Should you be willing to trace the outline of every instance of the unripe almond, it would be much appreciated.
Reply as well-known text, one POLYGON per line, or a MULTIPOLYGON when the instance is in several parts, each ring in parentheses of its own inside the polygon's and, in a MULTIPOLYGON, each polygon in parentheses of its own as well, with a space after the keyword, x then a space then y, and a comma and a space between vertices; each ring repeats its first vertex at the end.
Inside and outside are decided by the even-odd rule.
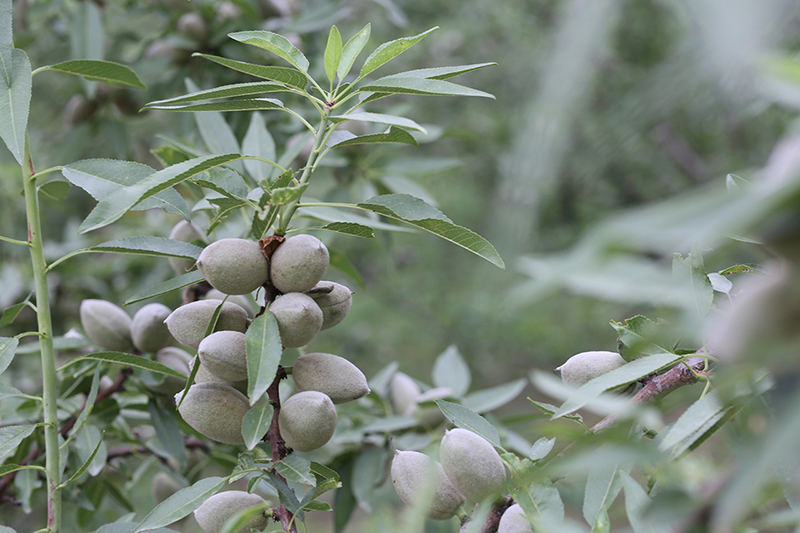
POLYGON ((156 504, 160 503, 179 490, 186 488, 173 477, 164 471, 160 471, 155 474, 152 479, 151 486, 152 493, 155 500, 156 504))
POLYGON ((309 390, 321 392, 330 397, 334 404, 338 404, 348 402, 364 396, 370 392, 365 375, 357 367, 344 358, 329 353, 310 353, 301 356, 296 360, 292 368, 292 376, 298 391, 305 391, 309 390))
POLYGON ((314 391, 304 391, 295 394, 286 400, 281 407, 278 420, 281 435, 287 447, 303 452, 312 451, 321 447, 329 441, 335 431, 337 420, 337 414, 334 404, 328 396, 320 392, 314 391))
MULTIPOLYGON (((244 380, 235 382, 226 381, 210 372, 206 368, 201 362, 199 365, 195 378, 194 383, 206 383, 210 382, 227 384, 246 395, 247 391, 248 381, 244 380)), ((190 370, 193 366, 195 361, 193 358, 190 364, 190 370)))
POLYGON ((322 311, 323 315, 323 322, 321 330, 325 330, 338 324, 345 318, 352 304, 352 291, 345 286, 334 282, 321 281, 312 289, 308 293, 316 302, 322 311))
POLYGON ((153 303, 144 306, 135 313, 132 320, 131 331, 131 335, 134 346, 142 352, 155 352, 164 347, 169 343, 172 338, 168 329, 164 322, 171 313, 171 309, 164 305, 159 303, 153 303))
POLYGON ((498 525, 497 533, 533 533, 532 524, 526 517, 523 510, 519 504, 512 504, 502 515, 498 525))
POLYGON ((245 334, 237 331, 218 331, 203 339, 198 348, 198 355, 204 367, 213 374, 226 381, 235 382, 247 379, 247 367, 245 334))
POLYGON ((88 299, 82 301, 80 308, 80 318, 86 336, 94 343, 107 350, 125 352, 130 351, 132 347, 131 330, 132 321, 129 315, 121 308, 110 302, 97 299, 88 299))
MULTIPOLYGON (((169 235, 169 239, 190 243, 197 241, 206 242, 206 238, 202 229, 194 223, 181 220, 173 227, 169 235)), ((195 261, 188 259, 176 257, 168 257, 169 263, 175 272, 180 275, 184 274, 193 269, 195 265, 195 261)))
MULTIPOLYGON (((176 347, 165 347, 158 351, 156 355, 156 361, 187 376, 189 375, 191 369, 190 365, 192 357, 188 352, 176 347)), ((186 380, 173 376, 164 376, 164 379, 160 383, 152 384, 145 382, 145 386, 150 390, 157 393, 168 395, 173 395, 182 390, 185 386, 186 380)))
POLYGON ((178 410, 184 421, 201 434, 215 441, 230 444, 244 444, 242 434, 242 421, 244 416, 250 408, 248 398, 228 384, 208 382, 210 383, 196 383, 190 387, 185 398, 181 404, 182 391, 175 395, 176 404, 180 403, 178 410))
POLYGON ((227 295, 216 289, 210 289, 203 297, 203 299, 210 300, 225 300, 240 306, 246 311, 250 319, 254 318, 254 314, 253 305, 246 295, 227 295))
POLYGON ((445 433, 440 446, 440 460, 445 473, 455 486, 469 501, 479 502, 488 498, 495 499, 501 494, 506 478, 505 468, 499 454, 489 442, 474 432, 461 428, 456 428, 445 433))
POLYGON ((279 329, 281 340, 284 347, 289 348, 295 348, 303 346, 312 340, 315 335, 319 332, 322 324, 322 312, 314 300, 305 294, 290 292, 279 297, 270 305, 269 309, 275 316, 279 329))
POLYGON ((329 252, 323 243, 314 236, 303 234, 286 239, 275 251, 270 258, 270 278, 274 286, 280 291, 284 293, 309 291, 321 280, 327 270, 329 263, 329 252))
POLYGON ((390 399, 393 410, 395 414, 407 416, 413 416, 417 409, 417 399, 421 393, 421 389, 411 377, 401 372, 396 372, 393 376, 390 383, 390 399))
MULTIPOLYGON (((200 300, 183 305, 174 310, 165 321, 170 332, 178 342, 191 348, 197 348, 204 337, 215 311, 222 302, 215 300, 200 300)), ((244 332, 247 326, 247 312, 239 306, 225 301, 215 326, 214 331, 230 330, 244 332)))
POLYGON ((256 242, 244 239, 230 238, 219 240, 204 248, 197 261, 198 268, 213 287, 225 294, 238 295, 250 293, 263 285, 269 279, 269 270, 267 261, 261 251, 260 245, 256 242))
POLYGON ((464 496, 459 492, 448 478, 443 470, 442 465, 424 454, 416 451, 398 451, 393 458, 391 468, 391 477, 394 488, 400 498, 408 505, 414 505, 429 484, 433 484, 430 501, 426 509, 426 515, 430 518, 437 520, 446 520, 452 518, 457 510, 465 501, 464 496))
MULTIPOLYGON (((258 495, 236 490, 232 490, 218 493, 208 499, 198 508, 194 512, 195 519, 205 533, 220 533, 228 520, 236 514, 252 507, 265 504, 265 500, 258 495)), ((261 531, 269 524, 267 517, 262 513, 252 519, 235 533, 248 533, 253 529, 261 531)))
POLYGON ((624 365, 626 362, 621 355, 615 352, 605 351, 591 351, 579 353, 571 357, 562 365, 555 370, 559 372, 563 383, 576 387, 580 387, 589 381, 624 365))

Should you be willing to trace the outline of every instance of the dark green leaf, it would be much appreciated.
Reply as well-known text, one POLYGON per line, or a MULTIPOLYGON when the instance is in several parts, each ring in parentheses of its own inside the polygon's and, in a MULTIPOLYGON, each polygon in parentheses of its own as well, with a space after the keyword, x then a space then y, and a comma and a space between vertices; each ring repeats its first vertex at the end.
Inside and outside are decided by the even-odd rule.
POLYGON ((484 438, 497 448, 502 449, 502 447, 497 429, 482 416, 470 410, 463 406, 443 400, 435 400, 435 402, 445 416, 450 422, 459 427, 470 430, 484 438))
POLYGON ((245 334, 248 376, 248 396, 252 405, 262 397, 275 378, 282 352, 282 346, 275 316, 267 310, 250 324, 245 334))
POLYGON ((19 342, 17 338, 10 338, 0 337, 0 374, 2 374, 8 367, 14 358, 19 342))
POLYGON ((286 38, 281 35, 265 30, 256 30, 254 31, 242 31, 229 34, 229 37, 240 42, 261 48, 269 51, 277 55, 291 64, 299 70, 303 72, 307 71, 309 63, 306 57, 286 38))
MULTIPOLYGON (((26 302, 21 302, 3 310, 2 315, 0 318, 0 327, 5 327, 13 323, 22 310, 27 306, 26 302)), ((1 339, 0 343, 2 343, 1 339)), ((2 373, 1 369, 0 373, 2 373)))
POLYGON ((274 464, 275 468, 287 481, 309 485, 316 486, 316 480, 311 471, 311 464, 309 460, 297 454, 291 454, 274 464))
MULTIPOLYGON (((8 474, 17 471, 25 469, 35 469, 35 466, 27 465, 9 464, 5 464, 0 467, 0 477, 3 477, 8 474)), ((2 529, 0 529, 0 533, 2 533, 2 529)))
POLYGON ((119 352, 97 352, 78 357, 69 361, 58 370, 61 371, 70 366, 79 362, 87 360, 95 360, 100 361, 147 370, 151 372, 161 374, 182 378, 186 378, 186 376, 173 369, 155 361, 150 360, 140 356, 119 352))
POLYGON ((396 126, 403 128, 416 130, 423 133, 427 133, 424 128, 412 120, 404 117, 376 113, 360 112, 356 112, 345 115, 330 116, 330 120, 335 123, 339 123, 347 121, 358 121, 384 124, 396 126))
POLYGON ((409 195, 401 194, 389 194, 375 197, 357 205, 361 208, 376 212, 388 217, 403 221, 426 230, 454 243, 482 257, 493 264, 501 268, 505 268, 504 262, 492 245, 482 237, 466 228, 456 225, 440 211, 419 199, 409 195))
POLYGON ((343 52, 341 35, 337 27, 333 25, 330 31, 324 55, 324 66, 326 74, 332 84, 335 80, 338 68, 341 61, 343 52))
POLYGON ((442 80, 411 77, 392 77, 383 78, 367 84, 359 88, 358 92, 367 93, 392 94, 405 94, 439 96, 467 96, 482 97, 494 99, 493 95, 485 92, 442 80))
POLYGON ((207 499, 221 489, 226 483, 226 479, 219 477, 209 477, 200 480, 191 486, 177 492, 155 507, 134 529, 133 533, 152 530, 169 525, 193 512, 207 499))
POLYGON ((51 180, 38 187, 39 194, 51 200, 60 201, 65 199, 71 189, 71 186, 69 182, 61 180, 51 180))
POLYGON ((659 449, 669 452, 672 458, 679 456, 693 445, 695 441, 703 437, 709 429, 713 427, 731 408, 723 405, 718 399, 716 394, 712 391, 694 402, 666 432, 659 444, 659 449))
POLYGON ((342 50, 341 57, 337 70, 337 74, 340 80, 346 77, 353 65, 357 57, 363 49, 369 39, 371 31, 371 26, 368 22, 366 26, 347 41, 342 50))
POLYGON ((237 154, 203 156, 174 165, 154 173, 135 184, 118 190, 103 198, 78 229, 83 233, 103 227, 116 221, 135 205, 139 202, 209 169, 241 159, 241 155, 237 154))
POLYGON ((48 66, 42 67, 36 71, 51 70, 81 76, 91 81, 101 81, 108 84, 143 89, 147 89, 147 87, 139 78, 133 70, 124 65, 110 61, 90 59, 76 59, 48 66))
POLYGON ((263 438, 270 426, 273 417, 274 409, 271 403, 265 402, 261 405, 257 405, 251 408, 245 415, 242 422, 242 433, 247 450, 252 450, 263 438))
POLYGON ((658 331, 658 325, 643 315, 638 315, 624 320, 624 324, 616 322, 612 320, 610 324, 617 332, 621 344, 620 355, 625 359, 629 361, 633 360, 643 355, 651 355, 669 353, 670 351, 654 342, 650 339, 656 335, 658 331))
POLYGON ((37 425, 21 425, 1 427, 0 430, 0 461, 15 450, 23 440, 33 433, 33 431, 40 425, 36 424, 37 425))
POLYGON ((196 260, 202 251, 201 247, 188 243, 161 237, 149 236, 134 236, 105 242, 87 249, 86 252, 108 252, 167 257, 179 257, 196 260))
MULTIPOLYGON (((81 467, 66 481, 61 484, 60 487, 67 486, 75 481, 89 469, 103 446, 102 434, 100 434, 100 438, 97 440, 97 444, 89 456, 85 460, 81 467)), ((103 457, 103 465, 105 462, 105 457, 103 457)))
POLYGON ((292 68, 277 66, 267 66, 243 62, 216 56, 205 54, 196 53, 193 55, 205 58, 232 69, 257 77, 286 84, 288 86, 303 90, 308 83, 307 77, 302 73, 292 68))
POLYGON ((401 54, 420 41, 429 34, 439 27, 434 27, 424 32, 414 36, 397 39, 383 44, 370 54, 361 69, 359 77, 362 78, 397 56, 401 54))
POLYGON ((248 82, 221 86, 216 88, 198 91, 181 96, 149 102, 145 107, 160 107, 182 103, 203 101, 221 98, 230 98, 272 92, 287 91, 286 86, 280 83, 274 82, 248 82))
POLYGON ((19 164, 23 165, 23 155, 31 97, 31 69, 30 62, 24 51, 18 49, 2 48, 0 52, 0 136, 19 164))
POLYGON ((334 248, 329 248, 330 260, 330 267, 337 270, 357 283, 362 289, 366 289, 366 285, 356 268, 350 260, 348 256, 339 250, 334 248))
POLYGON ((124 305, 128 305, 174 291, 175 290, 203 281, 204 277, 200 270, 196 270, 179 276, 158 284, 146 290, 136 294, 125 301, 124 305))
POLYGON ((186 464, 186 451, 182 433, 176 421, 176 412, 175 407, 171 404, 161 402, 156 399, 151 398, 148 403, 148 411, 150 415, 150 419, 157 438, 162 447, 177 463, 181 470, 186 464))
POLYGON ((368 144, 397 143, 408 144, 417 146, 418 144, 415 138, 403 129, 393 126, 385 133, 371 134, 356 136, 349 132, 345 131, 334 132, 330 137, 328 142, 329 147, 338 147, 368 144))
POLYGON ((320 229, 331 231, 338 233, 364 238, 374 238, 374 232, 371 227, 351 222, 333 222, 321 227, 320 229))
POLYGON ((98 393, 99 387, 101 365, 97 363, 95 370, 89 392, 84 403, 84 407, 81 411, 76 420, 71 434, 73 435, 80 431, 83 425, 95 407, 95 401, 98 393))
POLYGON ((170 105, 150 105, 149 109, 189 112, 202 112, 249 111, 267 110, 278 109, 284 109, 283 103, 277 99, 263 98, 257 98, 253 99, 241 99, 207 103, 182 104, 170 105))

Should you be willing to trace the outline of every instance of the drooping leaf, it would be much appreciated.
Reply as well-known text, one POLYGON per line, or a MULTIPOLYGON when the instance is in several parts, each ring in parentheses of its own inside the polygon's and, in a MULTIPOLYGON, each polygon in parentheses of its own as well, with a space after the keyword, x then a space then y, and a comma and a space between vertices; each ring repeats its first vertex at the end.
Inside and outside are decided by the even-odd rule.
POLYGON ((324 206, 302 207, 297 210, 297 216, 302 216, 335 224, 340 223, 351 223, 366 226, 375 229, 387 231, 393 231, 409 233, 414 233, 416 230, 403 225, 387 223, 377 219, 343 210, 336 207, 324 206))
POLYGON ((12 338, 0 337, 0 374, 2 374, 8 367, 14 358, 19 342, 17 338, 12 338))
POLYGON ((85 360, 95 360, 100 361, 147 370, 155 373, 182 378, 186 378, 186 376, 175 370, 160 363, 135 355, 126 353, 125 352, 98 352, 85 355, 73 359, 58 369, 61 371, 68 367, 85 360))
POLYGON ((216 112, 239 111, 256 111, 280 109, 286 108, 280 100, 268 98, 255 98, 253 99, 240 99, 223 101, 206 103, 191 103, 168 105, 150 105, 149 109, 174 111, 185 112, 216 112))
MULTIPOLYGON (((242 143, 242 154, 245 155, 257 156, 272 161, 276 160, 276 151, 274 139, 267 128, 263 115, 260 113, 252 113, 250 123, 242 143)), ((264 180, 270 180, 275 172, 275 167, 261 161, 250 159, 244 159, 244 166, 252 178, 258 183, 264 180)))
POLYGON ((150 102, 144 105, 147 108, 210 100, 221 98, 231 98, 271 92, 287 91, 286 86, 281 83, 267 81, 269 82, 253 82, 225 85, 211 89, 197 91, 184 95, 150 102))
POLYGON ((97 363, 95 370, 89 392, 86 397, 84 407, 81 411, 76 420, 73 428, 70 433, 70 435, 74 435, 81 430, 85 422, 93 410, 99 387, 101 365, 97 363))
MULTIPOLYGON (((5 464, 0 467, 0 477, 3 477, 8 474, 17 471, 25 469, 34 469, 37 467, 30 465, 9 464, 5 464)), ((0 529, 0 533, 2 533, 2 529, 0 529)))
MULTIPOLYGON (((53 347, 55 351, 63 351, 80 349, 89 347, 93 343, 84 338, 58 336, 53 338, 53 347)), ((17 348, 16 353, 26 355, 39 353, 41 349, 41 344, 38 340, 33 342, 27 343, 22 345, 17 348)))
POLYGON ((447 419, 458 427, 470 430, 484 438, 497 448, 502 449, 502 447, 497 429, 483 417, 461 405, 443 400, 435 400, 435 402, 447 419))
POLYGON ((202 252, 202 248, 193 244, 161 237, 149 236, 134 236, 105 242, 84 250, 88 252, 107 252, 164 257, 179 257, 196 260, 202 252))
POLYGON ((227 154, 204 156, 192 159, 166 168, 150 175, 134 185, 117 190, 101 200, 95 208, 79 227, 81 233, 101 228, 119 219, 126 212, 139 202, 211 168, 227 164, 242 158, 239 154, 227 154))
POLYGON ((180 490, 156 506, 134 529, 133 533, 152 530, 169 525, 193 512, 207 499, 221 489, 226 484, 226 479, 219 477, 209 477, 200 480, 189 487, 180 490))
POLYGON ((490 66, 494 66, 498 63, 491 62, 487 63, 472 64, 457 66, 437 67, 411 70, 392 75, 386 76, 379 80, 384 80, 394 78, 418 78, 438 80, 443 80, 490 66))
POLYGON ((175 290, 197 283, 204 279, 203 275, 198 269, 185 274, 181 275, 156 285, 145 290, 130 297, 123 305, 128 305, 174 291, 175 290))
POLYGON ((261 398, 275 378, 282 352, 282 346, 275 315, 266 310, 262 315, 256 318, 247 329, 245 336, 248 376, 248 396, 252 405, 261 398))
POLYGON ((341 57, 337 70, 338 79, 344 79, 347 75, 352 67, 357 57, 361 52, 365 46, 370 36, 371 30, 371 24, 368 24, 346 42, 342 50, 341 57))
POLYGON ((439 355, 434 363, 432 374, 433 383, 437 387, 445 387, 450 389, 454 397, 461 397, 465 395, 469 389, 471 382, 471 373, 466 363, 455 345, 450 345, 446 350, 439 355))
POLYGON ((206 54, 196 53, 193 56, 199 56, 235 70, 260 78, 278 82, 297 89, 303 90, 308 83, 307 77, 302 73, 292 68, 279 66, 267 66, 249 63, 206 54))
POLYGON ((501 268, 505 268, 505 264, 493 246, 484 238, 468 229, 455 224, 437 209, 412 196, 403 194, 390 194, 375 197, 361 203, 357 204, 358 207, 372 211, 388 217, 403 221, 431 232, 472 252, 501 268))
POLYGON ((281 35, 265 30, 256 30, 254 31, 243 31, 230 33, 229 37, 240 42, 261 48, 269 51, 277 55, 301 71, 306 72, 309 65, 308 59, 286 38, 281 35))
POLYGON ((31 97, 32 75, 30 62, 25 52, 19 49, 4 48, 0 50, 0 136, 18 163, 22 165, 27 126, 31 97))
POLYGON ((465 396, 463 400, 463 405, 468 408, 478 413, 482 413, 489 412, 506 404, 518 396, 526 386, 526 381, 523 377, 519 379, 502 385, 479 390, 465 396))
POLYGON ((356 112, 345 115, 330 116, 330 120, 335 123, 350 121, 356 121, 376 123, 386 124, 419 131, 423 133, 427 133, 424 128, 412 120, 404 117, 376 113, 362 112, 356 112))
POLYGON ((493 95, 485 92, 442 80, 412 77, 392 77, 383 78, 367 84, 359 88, 358 92, 366 93, 395 94, 405 94, 435 96, 471 96, 495 99, 493 95))
POLYGON ((253 407, 245 414, 242 424, 242 434, 244 438, 245 445, 248 450, 252 450, 263 438, 270 426, 273 417, 274 409, 271 403, 265 402, 261 405, 257 405, 253 407))
POLYGON ((371 227, 360 224, 349 222, 333 222, 319 228, 338 233, 364 238, 374 238, 374 232, 371 227))
POLYGON ((37 425, 22 425, 8 426, 0 428, 0 462, 4 459, 17 448, 22 441, 23 440, 33 433, 33 431, 40 425, 36 424, 37 425))
POLYGON ((414 36, 401 38, 382 44, 369 55, 361 69, 359 77, 362 78, 378 68, 401 54, 416 44, 429 34, 439 28, 435 27, 424 32, 414 36))
POLYGON ((328 40, 324 54, 324 66, 326 74, 330 82, 333 83, 335 79, 338 68, 342 58, 343 48, 341 35, 337 27, 333 25, 330 30, 328 40))
POLYGON ((81 76, 91 81, 101 81, 108 84, 141 89, 147 89, 147 87, 140 79, 134 71, 125 65, 110 61, 93 59, 75 59, 39 68, 37 71, 51 70, 81 76))
POLYGON ((383 133, 362 135, 358 136, 346 131, 336 131, 330 137, 328 143, 329 147, 338 147, 368 144, 376 144, 395 143, 408 144, 418 146, 418 143, 415 138, 402 128, 391 126, 389 130, 383 133))
POLYGON ((652 501, 643 488, 626 472, 621 472, 620 477, 625 496, 625 507, 628 520, 635 533, 665 533, 670 530, 669 519, 663 521, 663 525, 654 523, 645 516, 648 508, 652 501))

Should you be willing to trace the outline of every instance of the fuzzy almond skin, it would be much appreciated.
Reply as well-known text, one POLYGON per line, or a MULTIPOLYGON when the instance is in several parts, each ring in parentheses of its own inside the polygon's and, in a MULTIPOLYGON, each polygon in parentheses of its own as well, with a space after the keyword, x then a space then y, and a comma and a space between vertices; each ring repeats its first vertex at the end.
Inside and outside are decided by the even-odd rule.
POLYGON ((393 376, 390 383, 390 399, 393 410, 395 414, 407 416, 413 416, 417 410, 417 399, 421 393, 421 389, 411 377, 401 372, 396 372, 393 376))
POLYGON ((322 281, 315 286, 308 294, 316 301, 323 313, 323 322, 321 331, 332 327, 343 321, 350 309, 352 302, 352 298, 353 292, 344 285, 333 282, 322 281), (316 289, 322 287, 332 289, 327 292, 315 292, 316 289))
POLYGON ((172 310, 163 304, 157 303, 151 303, 138 310, 134 315, 132 320, 131 331, 132 341, 135 347, 142 352, 156 352, 167 345, 173 339, 170 333, 164 322, 167 317, 171 314, 172 310))
POLYGON ((495 499, 501 494, 506 478, 505 468, 499 454, 489 442, 474 432, 461 428, 456 428, 446 432, 441 442, 440 451, 440 460, 445 473, 459 491, 471 502, 480 502, 486 499, 495 499))
MULTIPOLYGON (((200 227, 193 223, 181 220, 173 227, 169 235, 169 239, 190 243, 197 241, 207 242, 204 232, 200 227)), ((169 257, 168 260, 170 265, 178 275, 184 274, 191 270, 195 267, 195 261, 189 259, 174 257, 169 257)))
MULTIPOLYGON (((220 533, 228 519, 240 512, 255 506, 264 504, 265 500, 258 495, 236 490, 231 490, 218 493, 206 500, 194 513, 195 519, 205 533, 220 533)), ((260 514, 236 532, 239 533, 249 533, 251 529, 262 530, 270 523, 265 515, 260 514)))
POLYGON ((225 294, 234 295, 247 294, 262 286, 269 278, 269 269, 267 261, 261 251, 260 246, 257 242, 244 239, 230 238, 218 240, 204 248, 197 261, 198 268, 213 287, 225 294))
POLYGON ((203 339, 200 343, 198 349, 198 355, 204 367, 210 372, 225 381, 236 382, 247 379, 247 367, 245 337, 244 333, 236 331, 218 331, 203 339))
MULTIPOLYGON (((156 361, 187 376, 190 374, 192 356, 183 349, 175 347, 166 347, 159 350, 156 354, 156 361)), ((153 385, 145 382, 145 386, 150 390, 157 393, 167 395, 174 395, 184 389, 186 380, 172 376, 164 376, 163 382, 153 385)))
POLYGON ((575 387, 579 387, 595 378, 607 373, 626 364, 626 361, 617 352, 603 351, 590 351, 577 354, 568 359, 565 363, 556 369, 560 373, 563 383, 575 387))
POLYGON ((533 533, 532 524, 525 516, 524 512, 519 504, 513 504, 502 515, 498 525, 497 533, 533 533))
POLYGON ((302 234, 288 238, 275 250, 270 260, 270 275, 273 285, 280 291, 284 293, 309 291, 321 280, 328 268, 330 259, 328 250, 320 240, 310 235, 302 234))
POLYGON ((364 396, 370 392, 365 375, 356 366, 344 358, 329 353, 310 353, 301 356, 296 360, 292 368, 292 376, 296 386, 299 391, 311 390, 321 392, 330 397, 334 404, 339 404, 348 402, 364 396))
MULTIPOLYGON (((204 337, 207 328, 220 301, 216 300, 199 300, 179 307, 170 314, 165 321, 168 329, 175 339, 180 343, 191 348, 197 349, 204 337)), ((214 331, 229 330, 243 332, 247 329, 248 320, 246 311, 236 304, 225 302, 219 316, 214 331)))
POLYGON ((400 498, 408 505, 414 505, 419 495, 430 483, 434 484, 429 505, 426 510, 426 515, 430 518, 436 520, 446 520, 452 518, 457 510, 465 501, 464 496, 459 492, 448 478, 442 468, 441 464, 422 453, 414 451, 397 451, 392 461, 391 468, 391 477, 394 488, 400 498))
POLYGON ((295 348, 303 346, 310 342, 320 330, 322 323, 322 311, 312 298, 302 293, 287 293, 278 298, 270 305, 269 309, 275 316, 278 325, 282 343, 285 348, 295 348))
POLYGON ((337 415, 335 407, 331 399, 323 393, 315 391, 304 391, 295 394, 285 401, 281 407, 278 421, 281 435, 287 447, 303 452, 313 451, 325 445, 330 439, 335 431, 337 420, 337 415))
POLYGON ((132 319, 123 309, 108 301, 96 299, 89 299, 81 301, 80 312, 80 318, 86 336, 94 343, 107 350, 113 351, 128 352, 133 348, 131 334, 132 319))
MULTIPOLYGON (((249 409, 249 402, 246 396, 229 385, 222 383, 207 382, 194 384, 189 389, 186 397, 181 404, 178 410, 184 421, 201 434, 217 442, 240 445, 245 443, 241 434, 243 417, 249 409)), ((180 402, 182 391, 175 395, 176 404, 180 402)))

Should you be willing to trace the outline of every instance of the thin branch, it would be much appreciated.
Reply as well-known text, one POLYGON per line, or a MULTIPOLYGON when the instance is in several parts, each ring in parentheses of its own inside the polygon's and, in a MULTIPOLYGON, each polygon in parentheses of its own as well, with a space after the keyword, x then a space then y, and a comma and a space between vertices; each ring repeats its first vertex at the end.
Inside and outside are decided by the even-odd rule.
MULTIPOLYGON (((278 424, 280 409, 279 384, 281 380, 286 378, 287 374, 283 367, 279 366, 274 380, 267 390, 269 400, 274 409, 272 421, 264 439, 269 442, 272 452, 272 458, 273 462, 279 461, 287 456, 289 452, 281 435, 278 424)), ((292 513, 282 504, 274 510, 274 516, 279 519, 285 532, 296 533, 297 529, 293 519, 292 513)), ((285 479, 277 472, 273 468, 273 473, 285 482, 285 479)))

